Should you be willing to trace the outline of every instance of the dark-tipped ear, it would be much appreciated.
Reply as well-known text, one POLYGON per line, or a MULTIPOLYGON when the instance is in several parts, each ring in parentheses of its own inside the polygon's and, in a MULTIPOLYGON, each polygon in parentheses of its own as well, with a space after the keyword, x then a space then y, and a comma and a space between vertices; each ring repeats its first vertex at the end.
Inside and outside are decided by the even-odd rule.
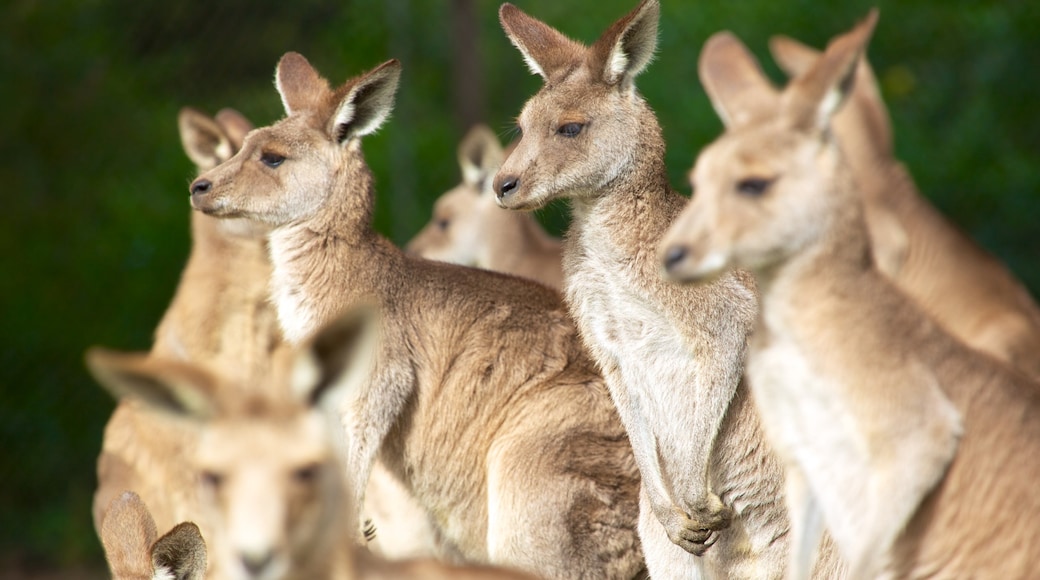
POLYGON ((783 112, 790 126, 797 129, 818 131, 826 129, 833 115, 839 110, 852 90, 855 82, 857 64, 865 51, 877 21, 878 13, 876 8, 870 11, 866 18, 847 33, 837 37, 830 42, 822 57, 804 74, 792 81, 783 94, 783 112))
POLYGON ((197 167, 200 173, 213 168, 233 156, 235 149, 229 137, 217 122, 199 111, 189 107, 185 107, 180 110, 178 117, 178 126, 183 148, 187 155, 197 167))
POLYGON ((609 84, 619 84, 624 87, 631 86, 634 79, 652 60, 656 47, 660 8, 658 0, 643 0, 638 6, 607 29, 590 49, 590 65, 602 71, 602 79, 609 84))
POLYGON ((216 122, 221 126, 228 137, 235 152, 241 149, 243 143, 246 135, 255 127, 246 117, 236 110, 231 108, 225 108, 218 111, 215 117, 216 122))
POLYGON ((362 386, 370 378, 374 362, 378 353, 381 318, 376 308, 370 305, 361 305, 352 309, 318 331, 304 348, 298 353, 293 370, 291 389, 308 406, 336 406, 343 397, 362 386))
POLYGON ((701 81, 715 110, 726 126, 731 128, 744 125, 768 111, 775 111, 778 103, 778 93, 761 69, 757 61, 740 40, 730 32, 723 31, 715 34, 708 39, 700 55, 698 68, 701 81))
POLYGON ((386 121, 392 111, 401 73, 401 65, 398 60, 392 59, 345 85, 336 93, 343 93, 336 110, 329 122, 328 130, 331 137, 338 143, 373 133, 386 121))
POLYGON ((525 62, 532 72, 547 80, 556 72, 571 65, 582 57, 584 50, 582 45, 571 40, 552 27, 528 15, 510 3, 505 3, 500 7, 499 14, 500 23, 512 44, 520 51, 525 62))
POLYGON ((125 491, 109 503, 101 526, 100 535, 108 565, 114 579, 151 577, 152 572, 148 560, 148 552, 157 535, 155 522, 141 498, 133 491, 125 491))
POLYGON ((175 578, 179 580, 204 580, 207 566, 207 550, 205 542, 197 525, 190 522, 183 522, 175 527, 155 542, 151 548, 152 578, 175 578))
POLYGON ((120 353, 94 347, 86 352, 86 365, 97 381, 118 399, 133 397, 156 409, 182 417, 203 420, 208 419, 215 415, 217 408, 215 397, 216 389, 215 380, 207 373, 187 363, 152 358, 146 353, 120 353))
POLYGON ((464 183, 474 186, 480 191, 484 189, 483 185, 489 177, 494 175, 504 158, 502 147, 496 135, 485 125, 481 124, 472 127, 461 142, 458 148, 458 159, 464 183))
POLYGON ((276 76, 275 83, 287 115, 304 110, 315 110, 321 106, 329 90, 328 82, 323 78, 319 74, 301 54, 293 52, 288 52, 281 58, 276 68, 276 76))

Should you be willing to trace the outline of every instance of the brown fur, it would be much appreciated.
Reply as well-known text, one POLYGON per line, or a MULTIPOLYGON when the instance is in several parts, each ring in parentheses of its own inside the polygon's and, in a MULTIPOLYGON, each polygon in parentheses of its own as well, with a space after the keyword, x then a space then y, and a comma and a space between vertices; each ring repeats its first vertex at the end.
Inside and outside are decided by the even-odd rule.
MULTIPOLYGON (((1040 380, 1040 310, 1026 289, 999 260, 981 248, 945 217, 919 193, 909 172, 893 155, 891 122, 869 64, 864 59, 858 66, 855 88, 846 106, 834 117, 833 128, 853 176, 863 194, 865 214, 873 250, 880 269, 938 320, 947 330, 970 346, 988 353, 1012 365, 1035 380, 1040 380)), ((778 37, 771 40, 771 49, 779 63, 792 75, 804 72, 818 59, 819 53, 790 39, 778 37)))
POLYGON ((742 381, 744 351, 756 308, 754 284, 748 275, 738 272, 706 287, 679 287, 662 280, 656 252, 658 240, 687 201, 669 187, 664 163, 665 145, 655 115, 635 90, 634 80, 649 61, 655 46, 659 8, 656 1, 645 1, 610 27, 588 49, 506 3, 499 16, 508 36, 533 71, 544 78, 544 87, 526 103, 519 119, 523 136, 494 179, 501 206, 513 209, 534 210, 557 198, 571 199, 573 219, 564 247, 566 297, 584 340, 603 372, 632 442, 643 480, 640 532, 651 575, 678 577, 775 577, 783 573, 788 524, 781 500, 781 468, 766 446, 742 381))
POLYGON ((561 241, 547 234, 531 214, 506 211, 496 205, 491 185, 494 175, 502 161, 504 152, 495 135, 485 125, 477 125, 470 130, 459 146, 458 155, 463 181, 456 187, 440 196, 435 204, 432 219, 406 246, 407 251, 426 258, 482 268, 532 279, 558 290, 563 286, 561 241))
MULTIPOLYGON (((244 381, 267 373, 269 357, 282 341, 274 310, 268 300, 268 281, 271 269, 267 255, 265 229, 243 220, 226 222, 192 212, 192 250, 173 299, 157 329, 152 352, 157 356, 191 361, 215 369, 244 381)), ((192 434, 164 417, 129 401, 120 403, 107 424, 98 465, 99 486, 94 499, 94 520, 99 531, 106 507, 122 490, 134 490, 144 499, 162 530, 193 517, 195 509, 194 482, 187 478, 176 460, 194 445, 192 434)), ((236 152, 251 125, 231 109, 219 112, 216 121, 190 109, 183 109, 178 120, 185 150, 201 171, 210 169, 236 152)))
MULTIPOLYGON (((852 85, 854 70, 877 19, 874 12, 863 24, 833 41, 820 61, 793 81, 773 105, 748 118, 726 112, 727 133, 702 152, 691 175, 697 193, 660 247, 675 278, 702 281, 734 267, 751 268, 760 284, 762 308, 749 355, 748 371, 756 401, 772 444, 785 461, 795 541, 791 578, 805 577, 822 523, 829 530, 856 578, 1025 578, 1034 576, 1040 550, 1034 540, 1040 519, 1040 500, 1035 492, 1040 465, 1023 459, 1040 453, 1040 396, 1034 383, 950 336, 879 271, 873 261, 859 187, 828 130, 830 119, 852 85)), ((710 40, 704 52, 732 50, 740 41, 722 33, 710 40)), ((717 108, 728 112, 727 92, 710 91, 717 108)))
POLYGON ((583 351, 557 294, 537 284, 503 275, 408 257, 371 229, 374 187, 360 149, 360 138, 376 130, 389 114, 400 68, 393 60, 332 91, 301 55, 290 53, 279 63, 276 82, 289 116, 249 135, 241 152, 227 163, 203 175, 192 184, 193 206, 215 216, 253 218, 274 226, 271 241, 275 270, 273 288, 283 329, 291 340, 302 341, 340 310, 360 301, 373 300, 383 312, 384 341, 373 380, 344 411, 349 472, 364 480, 377 454, 422 504, 445 543, 469 560, 509 565, 554 577, 630 578, 643 567, 635 527, 637 476, 626 438, 600 379, 583 351))
MULTIPOLYGON (((160 412, 173 415, 185 428, 198 432, 200 444, 189 457, 186 468, 200 481, 201 511, 210 526, 215 558, 211 578, 263 577, 278 580, 448 577, 454 575, 478 579, 522 579, 527 575, 489 568, 452 567, 425 559, 392 564, 352 546, 350 529, 355 517, 338 441, 340 433, 331 413, 367 380, 376 346, 376 315, 364 311, 347 315, 321 331, 307 347, 291 357, 280 351, 271 373, 261 384, 243 385, 213 375, 202 367, 149 355, 120 354, 94 349, 87 354, 88 365, 101 383, 119 397, 136 398, 160 412)), ((138 557, 140 552, 117 553, 130 539, 154 537, 154 525, 138 499, 136 503, 119 500, 110 511, 105 527, 108 553, 138 557)), ((179 545, 163 545, 160 539, 152 553, 153 562, 178 570, 191 570, 178 562, 179 545)), ((206 564, 204 555, 191 562, 206 564)))
POLYGON ((179 580, 203 580, 206 570, 206 546, 196 525, 190 522, 180 523, 162 537, 157 539, 156 525, 147 508, 138 495, 127 490, 112 500, 105 513, 105 518, 100 529, 100 535, 111 574, 114 580, 163 580, 175 578, 179 580))

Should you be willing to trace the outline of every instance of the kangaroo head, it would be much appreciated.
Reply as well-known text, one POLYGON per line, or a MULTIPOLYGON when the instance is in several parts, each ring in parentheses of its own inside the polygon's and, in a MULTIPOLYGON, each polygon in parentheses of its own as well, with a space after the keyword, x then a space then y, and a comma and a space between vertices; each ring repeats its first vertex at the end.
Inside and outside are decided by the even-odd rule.
POLYGON ((340 430, 333 419, 351 390, 367 379, 375 352, 376 316, 368 312, 350 314, 319 332, 307 347, 279 362, 274 378, 283 389, 278 397, 273 389, 245 389, 227 383, 188 363, 93 349, 87 355, 88 365, 100 382, 119 397, 129 396, 184 419, 186 427, 200 430, 190 467, 197 476, 199 498, 213 537, 209 538, 220 569, 236 579, 283 578, 309 570, 330 558, 331 551, 347 550, 349 535, 334 532, 357 521, 346 501, 349 482, 344 481, 341 461, 340 430))
POLYGON ((873 11, 851 31, 833 40, 824 54, 805 74, 794 79, 782 93, 774 94, 751 55, 731 33, 720 33, 710 38, 701 54, 700 70, 711 100, 726 125, 726 133, 702 151, 690 175, 694 196, 661 242, 661 258, 670 277, 684 281, 711 278, 736 267, 758 271, 778 265, 821 237, 838 211, 855 203, 855 193, 844 180, 848 180, 842 156, 829 133, 830 121, 852 89, 856 67, 876 23, 877 13, 873 11))
POLYGON ((462 183, 440 196, 435 204, 432 219, 407 245, 407 250, 425 258, 477 267, 481 249, 486 246, 487 237, 496 235, 495 218, 503 211, 496 205, 491 188, 491 182, 503 158, 503 149, 497 137, 486 125, 476 125, 468 132, 458 147, 458 160, 462 175, 462 183))
POLYGON ((193 207, 207 214, 222 217, 245 217, 277 227, 314 218, 337 186, 361 187, 366 191, 370 180, 360 148, 361 138, 376 131, 390 115, 400 73, 400 62, 391 60, 333 90, 301 54, 287 53, 279 62, 276 73, 276 86, 283 102, 287 116, 273 125, 252 131, 246 137, 240 151, 228 161, 202 174, 190 186, 193 207))
POLYGON ((504 4, 500 10, 500 19, 507 36, 519 50, 529 68, 545 80, 542 89, 526 103, 518 119, 522 137, 497 174, 494 186, 500 206, 512 209, 537 209, 555 198, 592 196, 613 180, 632 171, 637 153, 655 147, 663 157, 663 145, 659 128, 652 112, 635 90, 634 79, 649 63, 655 50, 659 12, 658 0, 644 0, 639 6, 608 28, 592 46, 588 47, 569 39, 554 29, 522 12, 511 4, 504 4))

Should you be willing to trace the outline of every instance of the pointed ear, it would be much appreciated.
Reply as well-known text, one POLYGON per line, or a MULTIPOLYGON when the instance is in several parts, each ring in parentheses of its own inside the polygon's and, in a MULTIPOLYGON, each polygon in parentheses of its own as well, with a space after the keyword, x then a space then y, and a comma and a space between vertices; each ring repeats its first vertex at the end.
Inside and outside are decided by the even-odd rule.
POLYGON ((833 115, 839 110, 854 87, 857 64, 865 50, 877 21, 878 13, 876 8, 871 10, 867 17, 849 32, 833 39, 820 59, 803 75, 791 82, 783 94, 783 112, 790 126, 797 129, 812 131, 821 131, 827 128, 833 115))
POLYGON ((464 183, 474 186, 483 193, 485 183, 489 177, 494 175, 504 158, 502 146, 494 133, 484 124, 472 127, 461 142, 458 148, 458 158, 464 183))
POLYGON ((555 73, 581 59, 584 49, 582 45, 571 40, 550 26, 528 15, 510 3, 505 3, 500 7, 499 14, 500 23, 512 44, 519 50, 531 72, 547 80, 555 73))
POLYGON ((762 71, 757 61, 741 41, 731 33, 723 31, 715 34, 709 38, 701 52, 699 60, 699 76, 713 106, 725 125, 730 128, 744 125, 768 111, 775 111, 780 95, 762 71))
POLYGON ((216 122, 220 125, 228 137, 235 153, 241 149, 245 136, 255 127, 246 117, 236 110, 231 108, 225 108, 218 111, 215 117, 216 122))
POLYGON ((657 34, 660 11, 658 0, 644 0, 628 14, 617 21, 602 35, 590 49, 590 65, 602 71, 602 79, 610 85, 618 84, 626 88, 632 85, 634 78, 651 62, 657 43, 657 34))
POLYGON ((302 110, 313 110, 320 107, 328 93, 329 89, 328 82, 318 74, 305 57, 298 53, 292 52, 285 54, 280 60, 276 68, 276 74, 275 85, 280 94, 287 116, 302 110))
POLYGON ((176 526, 152 545, 151 550, 152 578, 175 578, 179 580, 204 580, 207 566, 207 550, 205 542, 196 524, 189 522, 184 522, 176 526))
POLYGON ((233 156, 235 150, 228 136, 220 125, 214 120, 200 112, 190 107, 185 107, 180 110, 178 117, 178 126, 183 148, 188 157, 198 168, 200 173, 215 167, 233 156))
POLYGON ((155 523, 146 506, 137 494, 131 491, 125 491, 109 503, 101 526, 100 535, 108 565, 114 578, 138 578, 151 577, 151 570, 148 560, 148 551, 157 536, 155 523))
POLYGON ((346 92, 340 100, 335 113, 329 122, 328 132, 331 137, 341 144, 352 138, 365 136, 374 132, 386 121, 392 111, 401 73, 401 66, 398 60, 392 59, 342 87, 337 93, 346 92))
POLYGON ((374 362, 378 354, 381 318, 374 306, 363 305, 354 308, 320 330, 297 355, 291 379, 291 391, 307 405, 336 408, 341 400, 351 392, 357 390, 370 378, 374 362))
POLYGON ((187 363, 152 358, 146 353, 120 353, 95 347, 86 352, 86 365, 97 381, 118 399, 133 397, 156 409, 182 417, 203 420, 213 417, 217 412, 215 380, 207 373, 187 363))

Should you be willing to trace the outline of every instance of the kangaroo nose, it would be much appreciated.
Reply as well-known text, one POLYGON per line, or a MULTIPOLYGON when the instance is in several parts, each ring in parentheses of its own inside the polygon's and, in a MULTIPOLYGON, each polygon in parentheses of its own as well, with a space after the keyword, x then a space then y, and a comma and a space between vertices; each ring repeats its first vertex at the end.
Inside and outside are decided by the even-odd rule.
POLYGON ((198 179, 192 183, 190 187, 190 191, 192 195, 202 195, 208 193, 212 188, 212 182, 206 179, 198 179))
POLYGON ((686 248, 682 246, 677 245, 669 248, 666 252, 664 258, 664 265, 667 270, 671 270, 686 258, 687 254, 686 248))
POLYGON ((251 576, 259 576, 272 560, 273 554, 270 550, 262 553, 243 553, 239 556, 244 567, 251 576))
POLYGON ((517 190, 519 185, 519 178, 514 176, 510 176, 504 178, 495 189, 498 198, 501 199, 511 194, 517 190))

